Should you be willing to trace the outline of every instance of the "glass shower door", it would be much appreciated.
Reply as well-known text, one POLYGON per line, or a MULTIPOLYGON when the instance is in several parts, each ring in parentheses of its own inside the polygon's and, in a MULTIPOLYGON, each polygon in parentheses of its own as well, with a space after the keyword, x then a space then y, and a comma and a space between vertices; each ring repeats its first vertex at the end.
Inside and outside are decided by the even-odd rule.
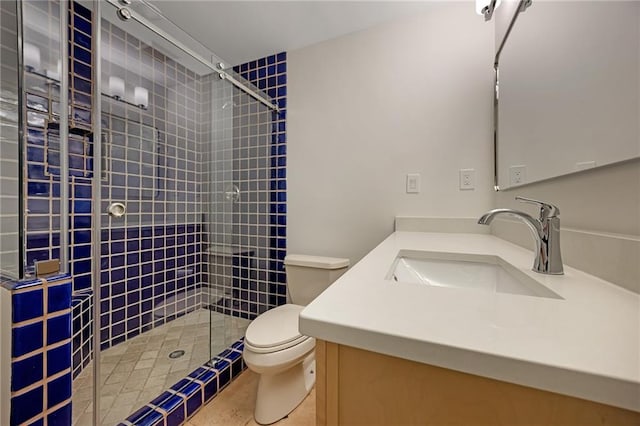
POLYGON ((209 166, 212 171, 209 234, 211 243, 209 252, 210 282, 212 301, 212 327, 224 320, 223 333, 212 332, 211 352, 215 355, 242 337, 251 319, 271 307, 269 297, 272 262, 271 192, 270 186, 272 165, 273 112, 251 96, 231 86, 223 80, 213 83, 214 97, 212 112, 214 126, 217 130, 211 145, 212 157, 209 166))
MULTIPOLYGON (((202 244, 204 240, 203 226, 201 129, 203 80, 212 72, 135 20, 123 21, 118 16, 118 5, 105 5, 101 26, 101 131, 102 151, 100 260, 100 319, 99 323, 101 375, 97 384, 100 390, 100 403, 103 424, 120 421, 177 383, 211 358, 209 346, 209 311, 203 308, 202 244)), ((176 28, 176 37, 187 37, 176 28)))

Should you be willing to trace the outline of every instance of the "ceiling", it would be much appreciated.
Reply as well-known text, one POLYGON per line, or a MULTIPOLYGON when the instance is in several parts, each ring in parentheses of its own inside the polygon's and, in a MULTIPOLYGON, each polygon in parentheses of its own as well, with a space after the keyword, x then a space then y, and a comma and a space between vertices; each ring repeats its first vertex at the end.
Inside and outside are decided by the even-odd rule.
POLYGON ((284 51, 289 51, 360 30, 388 21, 424 11, 429 7, 429 1, 276 1, 238 1, 147 0, 154 6, 161 11, 163 15, 205 46, 229 65, 235 65, 284 51))

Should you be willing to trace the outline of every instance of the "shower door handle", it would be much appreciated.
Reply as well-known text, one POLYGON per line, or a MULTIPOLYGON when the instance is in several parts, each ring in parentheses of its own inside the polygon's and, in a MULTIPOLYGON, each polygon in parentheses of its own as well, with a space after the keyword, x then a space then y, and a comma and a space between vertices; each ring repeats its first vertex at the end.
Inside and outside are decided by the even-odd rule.
POLYGON ((240 191, 237 185, 233 184, 229 184, 225 189, 225 196, 226 200, 235 203, 239 200, 240 196, 240 191))
POLYGON ((108 206, 107 211, 110 216, 115 218, 119 218, 123 216, 126 212, 126 208, 125 204, 118 202, 114 202, 116 203, 112 203, 108 206))

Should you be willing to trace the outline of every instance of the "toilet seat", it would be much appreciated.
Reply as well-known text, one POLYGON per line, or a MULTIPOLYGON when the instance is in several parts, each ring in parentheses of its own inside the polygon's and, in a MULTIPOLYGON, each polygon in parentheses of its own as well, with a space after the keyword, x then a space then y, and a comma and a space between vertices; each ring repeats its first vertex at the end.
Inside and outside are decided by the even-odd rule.
POLYGON ((264 313, 257 318, 248 326, 245 336, 245 344, 253 353, 270 353, 280 351, 300 344, 311 338, 301 334, 298 329, 298 318, 300 313, 304 307, 292 304, 285 304, 264 313))

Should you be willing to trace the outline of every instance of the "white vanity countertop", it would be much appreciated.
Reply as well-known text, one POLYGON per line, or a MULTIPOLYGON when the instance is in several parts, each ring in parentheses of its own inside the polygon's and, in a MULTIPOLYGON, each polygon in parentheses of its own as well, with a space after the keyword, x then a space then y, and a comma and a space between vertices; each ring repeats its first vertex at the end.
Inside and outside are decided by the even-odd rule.
POLYGON ((395 232, 373 250, 303 310, 300 316, 300 332, 320 339, 437 366, 640 411, 640 296, 565 265, 565 274, 560 276, 543 275, 531 271, 533 253, 491 235, 412 232, 395 232), (413 250, 494 255, 500 257, 561 296, 565 300, 465 289, 447 288, 395 282, 385 279, 399 250, 413 250))

